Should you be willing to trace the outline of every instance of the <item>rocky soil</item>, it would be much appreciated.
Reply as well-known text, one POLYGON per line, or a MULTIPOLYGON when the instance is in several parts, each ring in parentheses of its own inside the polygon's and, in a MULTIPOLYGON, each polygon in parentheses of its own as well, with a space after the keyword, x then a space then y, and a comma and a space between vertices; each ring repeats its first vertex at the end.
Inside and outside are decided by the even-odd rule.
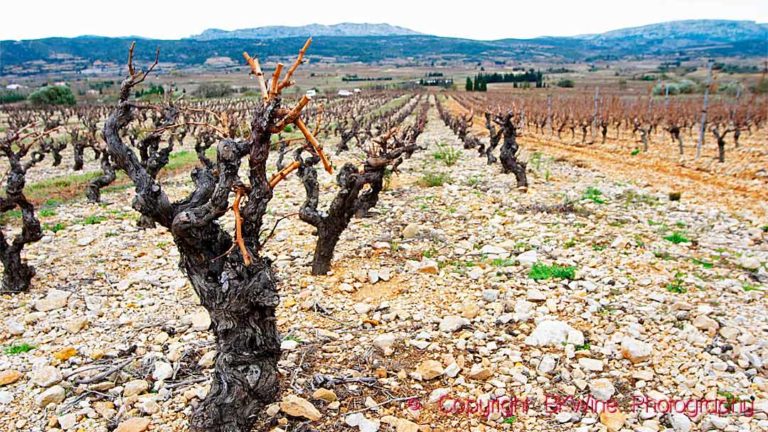
MULTIPOLYGON (((308 275, 314 240, 311 228, 293 216, 281 222, 267 247, 280 279, 279 327, 284 337, 281 363, 283 398, 263 413, 259 430, 378 431, 625 431, 768 430, 768 323, 765 292, 768 279, 768 234, 760 228, 767 222, 744 218, 725 207, 670 200, 667 193, 549 157, 546 151, 529 165, 530 191, 517 192, 514 179, 467 151, 450 167, 434 157, 437 142, 460 145, 432 110, 420 144, 429 147, 401 165, 402 173, 393 177, 372 218, 354 220, 339 242, 331 276, 315 277, 308 275), (628 407, 634 395, 661 400, 717 399, 754 402, 754 416, 654 412, 628 407), (506 397, 528 398, 529 410, 514 415, 453 412, 452 402, 506 397), (548 394, 620 403, 620 412, 599 414, 565 408, 557 414, 544 409, 548 394), (444 174, 445 185, 428 187, 423 174, 444 174), (559 273, 542 264, 564 266, 559 273)), ((178 254, 167 231, 136 229, 137 214, 130 208, 131 190, 109 193, 103 206, 71 201, 42 219, 48 227, 61 226, 27 249, 27 258, 38 270, 31 292, 1 297, 3 351, 0 355, 0 431, 184 431, 187 415, 207 392, 207 380, 216 354, 207 316, 177 265, 178 254)), ((305 196, 295 176, 280 184, 272 205, 271 221, 295 212, 305 196)), ((179 176, 167 183, 172 192, 180 195, 188 179, 179 176)), ((321 173, 325 188, 333 190, 333 178, 321 173)))

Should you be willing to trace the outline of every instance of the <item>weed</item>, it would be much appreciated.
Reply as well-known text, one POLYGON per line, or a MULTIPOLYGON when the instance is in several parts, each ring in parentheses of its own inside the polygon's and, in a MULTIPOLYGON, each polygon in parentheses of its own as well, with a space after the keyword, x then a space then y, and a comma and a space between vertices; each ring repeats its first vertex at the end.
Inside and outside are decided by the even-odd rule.
POLYGON ((640 149, 634 149, 630 154, 632 155, 630 156, 635 156, 639 154, 640 153, 640 149))
POLYGON ((702 266, 704 268, 709 269, 713 268, 714 264, 711 262, 700 260, 696 258, 692 258, 691 261, 695 264, 702 266))
POLYGON ((461 150, 458 149, 446 144, 442 143, 437 143, 438 150, 432 154, 436 160, 443 161, 446 166, 453 166, 457 162, 461 155, 461 150))
POLYGON ((287 335, 282 339, 285 341, 294 341, 298 343, 302 343, 303 341, 301 338, 295 335, 291 334, 287 335))
POLYGON ((675 244, 688 243, 692 242, 682 233, 677 231, 672 234, 664 237, 664 239, 671 242, 675 244))
POLYGON ((582 196, 582 199, 588 200, 598 204, 602 204, 606 202, 602 197, 602 192, 598 189, 591 186, 586 189, 582 196))
POLYGON ((435 257, 438 255, 438 251, 433 247, 429 249, 423 252, 422 251, 422 256, 426 258, 430 258, 430 259, 435 257))
POLYGON ((687 289, 683 286, 685 274, 680 272, 676 272, 674 276, 674 280, 666 286, 667 291, 674 293, 681 294, 686 293, 687 289))
POLYGON ((535 263, 529 273, 529 277, 534 280, 559 279, 568 279, 573 280, 575 277, 575 267, 571 266, 562 266, 555 264, 551 265, 547 265, 540 263, 535 263))
POLYGON ((450 183, 450 178, 447 174, 443 173, 438 173, 430 172, 425 174, 419 181, 419 185, 426 187, 433 187, 442 186, 446 183, 450 183))
POLYGON ((103 216, 92 215, 87 217, 82 221, 79 223, 82 225, 93 225, 98 224, 107 220, 107 218, 103 216))
POLYGON ((43 227, 44 230, 52 231, 52 232, 56 233, 65 229, 66 229, 66 225, 65 225, 61 223, 57 223, 54 225, 44 224, 43 227))
POLYGON ((512 266, 515 264, 515 260, 507 258, 501 259, 503 258, 496 258, 491 261, 491 265, 495 266, 496 267, 505 267, 512 266))
POLYGON ((468 178, 467 185, 471 187, 475 187, 479 185, 482 180, 481 176, 476 175, 472 175, 469 179, 468 178))
POLYGON ((21 343, 19 344, 13 344, 9 346, 4 348, 4 353, 8 355, 16 355, 28 352, 36 348, 35 347, 26 343, 21 343))
POLYGON ((44 208, 39 211, 39 215, 42 217, 49 217, 54 216, 57 214, 55 210, 47 208, 44 208))
POLYGON ((760 291, 760 288, 757 286, 746 283, 745 282, 742 286, 742 289, 746 292, 756 291, 760 291))

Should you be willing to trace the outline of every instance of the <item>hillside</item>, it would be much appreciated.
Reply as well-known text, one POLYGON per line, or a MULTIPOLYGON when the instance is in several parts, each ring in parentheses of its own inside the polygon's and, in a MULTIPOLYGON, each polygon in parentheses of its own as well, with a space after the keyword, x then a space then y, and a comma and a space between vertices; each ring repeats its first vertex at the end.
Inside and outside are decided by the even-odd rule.
MULTIPOLYGON (((316 26, 294 27, 268 27, 230 32, 210 29, 198 36, 203 39, 161 40, 144 39, 139 41, 138 59, 149 60, 155 46, 160 48, 162 61, 182 67, 202 66, 207 58, 221 56, 239 59, 244 47, 268 61, 270 57, 291 55, 309 33, 319 36, 314 42, 311 57, 338 62, 360 62, 369 63, 408 58, 417 62, 452 61, 475 62, 491 59, 496 60, 564 62, 649 58, 679 58, 694 54, 698 57, 757 57, 765 55, 768 44, 768 26, 749 21, 692 20, 665 23, 592 35, 487 41, 420 35, 370 35, 376 33, 411 30, 386 25, 350 24, 317 27, 319 33, 312 31, 316 26), (232 37, 222 39, 225 34, 232 37)), ((87 37, 56 38, 0 42, 0 75, 27 75, 50 71, 79 72, 98 60, 105 62, 122 62, 132 38, 87 37), (55 64, 69 63, 70 69, 57 69, 55 64)))

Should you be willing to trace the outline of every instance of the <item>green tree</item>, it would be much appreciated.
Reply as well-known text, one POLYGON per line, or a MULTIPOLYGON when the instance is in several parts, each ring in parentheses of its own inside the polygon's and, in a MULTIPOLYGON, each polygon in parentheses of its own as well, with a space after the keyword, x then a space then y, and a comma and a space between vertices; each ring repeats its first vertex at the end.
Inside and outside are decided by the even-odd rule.
POLYGON ((76 101, 74 95, 69 87, 65 86, 45 86, 29 95, 28 100, 31 104, 36 106, 51 105, 75 105, 76 101))
POLYGON ((468 91, 472 91, 473 89, 473 83, 471 78, 469 77, 466 78, 465 90, 468 91))

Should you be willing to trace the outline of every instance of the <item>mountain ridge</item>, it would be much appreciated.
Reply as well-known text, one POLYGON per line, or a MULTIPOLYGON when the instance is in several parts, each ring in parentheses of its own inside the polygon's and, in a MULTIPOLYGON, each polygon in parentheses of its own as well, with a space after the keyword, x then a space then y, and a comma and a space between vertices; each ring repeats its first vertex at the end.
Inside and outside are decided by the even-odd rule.
POLYGON ((242 29, 229 30, 215 29, 206 29, 201 33, 184 39, 204 40, 227 39, 264 39, 293 37, 326 36, 354 37, 361 36, 410 36, 423 34, 413 30, 384 23, 352 23, 346 22, 330 25, 325 25, 316 23, 300 26, 266 26, 242 29))
MULTIPOLYGON (((552 36, 526 39, 505 39, 486 41, 418 34, 400 35, 320 36, 315 39, 308 58, 339 63, 359 62, 366 63, 388 62, 394 60, 430 64, 445 62, 477 63, 490 60, 502 65, 506 62, 544 62, 549 63, 611 61, 619 59, 647 59, 684 60, 688 58, 727 57, 755 58, 765 56, 768 51, 768 25, 750 21, 716 20, 688 20, 663 23, 577 37, 552 36)), ((246 48, 268 62, 293 55, 306 38, 306 33, 300 36, 266 37, 252 39, 228 38, 166 40, 134 38, 113 38, 93 36, 74 38, 54 38, 20 41, 0 41, 0 75, 31 75, 53 71, 78 72, 86 69, 97 60, 121 64, 132 39, 139 41, 136 59, 151 60, 156 47, 161 49, 161 62, 174 63, 177 67, 200 67, 211 57, 228 57, 236 63, 246 48), (67 61, 70 65, 69 69, 58 67, 67 61)))

